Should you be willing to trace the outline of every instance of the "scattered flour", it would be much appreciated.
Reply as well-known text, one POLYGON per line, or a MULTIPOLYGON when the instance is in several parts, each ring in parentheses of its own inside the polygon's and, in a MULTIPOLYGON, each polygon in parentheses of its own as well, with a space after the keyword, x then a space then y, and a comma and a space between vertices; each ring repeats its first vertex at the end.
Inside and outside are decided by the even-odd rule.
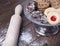
POLYGON ((27 42, 29 44, 32 40, 32 35, 28 32, 23 32, 21 36, 21 40, 27 42))
POLYGON ((41 40, 40 42, 36 42, 36 41, 30 44, 32 45, 29 46, 43 46, 49 42, 45 39, 41 40))
POLYGON ((3 28, 5 29, 0 29, 1 34, 0 35, 0 46, 2 45, 2 43, 5 39, 6 34, 7 30, 7 28, 3 28))
POLYGON ((45 39, 41 41, 40 42, 40 46, 45 46, 43 45, 48 43, 49 42, 45 39))
POLYGON ((31 46, 40 46, 39 43, 35 42, 30 45, 31 46))

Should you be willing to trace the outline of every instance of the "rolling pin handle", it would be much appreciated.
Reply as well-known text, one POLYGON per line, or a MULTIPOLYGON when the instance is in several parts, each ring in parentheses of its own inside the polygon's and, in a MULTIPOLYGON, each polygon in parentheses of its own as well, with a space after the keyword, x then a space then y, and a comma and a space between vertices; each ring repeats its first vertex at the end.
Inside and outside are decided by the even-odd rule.
POLYGON ((22 6, 20 5, 18 5, 17 7, 16 5, 15 12, 16 15, 20 15, 22 10, 22 6))

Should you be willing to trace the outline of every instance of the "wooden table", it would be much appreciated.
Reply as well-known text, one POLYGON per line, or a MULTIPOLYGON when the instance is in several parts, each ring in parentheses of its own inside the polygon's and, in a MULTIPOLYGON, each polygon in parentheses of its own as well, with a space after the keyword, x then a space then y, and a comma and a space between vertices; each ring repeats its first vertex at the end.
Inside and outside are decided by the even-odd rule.
MULTIPOLYGON (((18 46, 60 46, 60 33, 56 34, 58 35, 52 36, 47 36, 49 37, 45 36, 43 36, 45 37, 41 36, 38 34, 36 32, 34 23, 33 23, 27 19, 24 15, 24 13, 22 13, 22 20, 23 18, 22 22, 21 31, 19 37, 18 46), (28 32, 32 35, 32 39, 31 42, 27 43, 27 42, 21 40, 21 36, 23 32, 24 34, 24 32, 28 32)), ((14 13, 14 9, 17 4, 22 4, 24 7, 24 2, 27 0, 0 0, 0 46, 1 46, 1 45, 5 38, 5 34, 6 34, 9 23, 11 15, 14 13)), ((27 39, 28 39, 28 38, 27 37, 27 39)))

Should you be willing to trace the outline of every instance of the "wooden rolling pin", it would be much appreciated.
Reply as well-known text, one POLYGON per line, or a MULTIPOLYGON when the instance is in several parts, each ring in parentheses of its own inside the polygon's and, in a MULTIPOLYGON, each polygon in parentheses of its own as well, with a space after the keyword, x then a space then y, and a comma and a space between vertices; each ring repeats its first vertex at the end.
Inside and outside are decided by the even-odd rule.
POLYGON ((3 46, 17 46, 18 37, 20 29, 21 21, 21 16, 20 15, 22 11, 22 6, 21 5, 17 5, 15 9, 15 13, 11 18, 8 30, 6 36, 5 40, 2 45, 3 46))

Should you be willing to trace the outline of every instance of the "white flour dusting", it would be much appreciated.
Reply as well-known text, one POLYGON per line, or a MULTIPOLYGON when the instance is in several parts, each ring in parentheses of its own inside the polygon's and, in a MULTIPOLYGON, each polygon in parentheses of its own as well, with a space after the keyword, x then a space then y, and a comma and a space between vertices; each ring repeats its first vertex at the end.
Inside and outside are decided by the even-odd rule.
POLYGON ((0 37, 0 44, 1 46, 3 41, 4 41, 7 30, 7 28, 3 28, 5 29, 0 29, 0 34, 1 32, 0 37))
POLYGON ((43 45, 48 43, 49 42, 45 39, 41 41, 40 42, 40 46, 45 46, 43 45))
POLYGON ((21 36, 21 40, 27 42, 29 44, 32 40, 32 35, 28 32, 23 32, 21 36))
POLYGON ((31 46, 40 46, 39 43, 35 42, 30 45, 31 46))
POLYGON ((45 39, 43 39, 38 42, 36 41, 30 44, 32 45, 29 46, 43 46, 49 42, 45 39))

